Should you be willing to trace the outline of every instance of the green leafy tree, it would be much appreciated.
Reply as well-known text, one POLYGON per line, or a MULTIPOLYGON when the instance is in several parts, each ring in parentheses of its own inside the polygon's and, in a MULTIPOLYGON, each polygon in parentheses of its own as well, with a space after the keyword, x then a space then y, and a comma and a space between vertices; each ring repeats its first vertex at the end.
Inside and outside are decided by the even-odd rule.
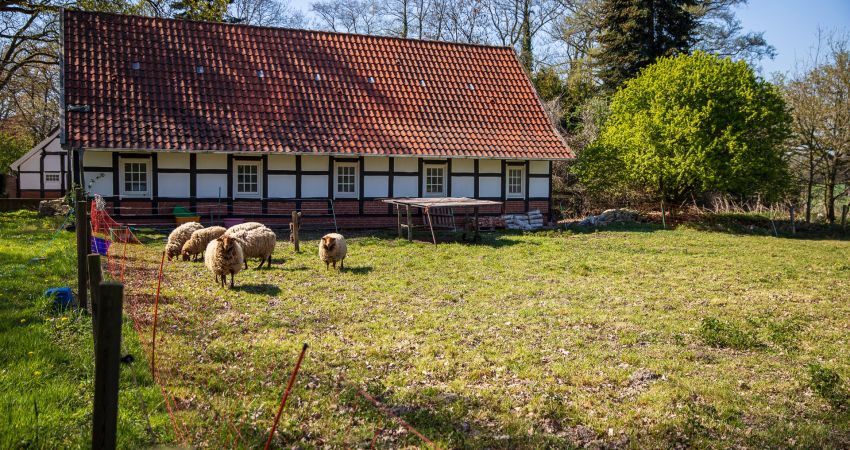
POLYGON ((692 55, 662 58, 657 63, 646 68, 613 96, 609 116, 597 140, 580 154, 576 172, 584 182, 596 189, 623 187, 642 189, 669 201, 682 201, 707 192, 726 193, 743 197, 758 194, 769 200, 784 193, 789 179, 783 148, 790 132, 791 118, 779 90, 773 85, 758 78, 747 64, 697 52, 692 55))
POLYGON ((174 17, 189 20, 214 22, 235 21, 226 14, 229 6, 233 0, 176 0, 171 3, 171 7, 174 12, 174 17))
POLYGON ((21 137, 7 132, 0 132, 0 175, 4 175, 11 172, 10 165, 24 154, 31 148, 33 144, 31 140, 25 137, 21 137))
POLYGON ((660 57, 689 52, 693 43, 697 22, 690 9, 695 5, 695 0, 606 0, 602 5, 602 33, 599 39, 601 48, 598 57, 601 78, 606 87, 612 90, 660 57))

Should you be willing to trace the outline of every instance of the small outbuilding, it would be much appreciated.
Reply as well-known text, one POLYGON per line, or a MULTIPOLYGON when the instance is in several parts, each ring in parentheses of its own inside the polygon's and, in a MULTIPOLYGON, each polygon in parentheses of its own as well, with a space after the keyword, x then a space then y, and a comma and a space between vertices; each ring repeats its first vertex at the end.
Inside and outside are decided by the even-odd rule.
POLYGON ((61 148, 59 137, 59 130, 56 130, 9 166, 16 180, 14 186, 7 187, 9 197, 26 198, 56 198, 64 196, 68 190, 71 183, 69 153, 61 148))

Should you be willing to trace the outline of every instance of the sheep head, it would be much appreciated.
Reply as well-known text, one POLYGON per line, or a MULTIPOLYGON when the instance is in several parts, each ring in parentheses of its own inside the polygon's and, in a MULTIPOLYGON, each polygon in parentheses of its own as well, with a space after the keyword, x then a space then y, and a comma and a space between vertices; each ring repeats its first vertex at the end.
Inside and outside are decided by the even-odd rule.
POLYGON ((216 239, 218 243, 219 248, 222 253, 229 254, 233 252, 236 244, 234 239, 231 237, 226 235, 222 235, 222 236, 216 239))
POLYGON ((336 238, 328 236, 324 236, 326 237, 322 237, 322 246, 325 250, 330 251, 332 251, 336 244, 336 238))

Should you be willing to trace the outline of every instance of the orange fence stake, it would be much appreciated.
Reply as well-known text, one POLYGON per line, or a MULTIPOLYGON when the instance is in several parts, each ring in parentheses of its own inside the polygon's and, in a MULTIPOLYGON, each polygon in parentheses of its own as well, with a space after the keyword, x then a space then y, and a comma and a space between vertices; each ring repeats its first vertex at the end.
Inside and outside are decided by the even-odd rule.
POLYGON ((300 367, 302 361, 308 347, 307 343, 304 343, 302 349, 292 373, 289 379, 288 384, 283 396, 272 427, 265 445, 264 450, 268 450, 270 448, 272 439, 277 427, 284 407, 300 367))

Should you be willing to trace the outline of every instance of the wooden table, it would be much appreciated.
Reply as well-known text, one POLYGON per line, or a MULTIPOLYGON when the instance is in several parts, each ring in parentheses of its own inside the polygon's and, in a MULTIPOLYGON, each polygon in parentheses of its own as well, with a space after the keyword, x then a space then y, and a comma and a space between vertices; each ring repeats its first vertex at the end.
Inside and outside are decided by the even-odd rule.
MULTIPOLYGON (((427 226, 430 230, 433 243, 437 244, 434 228, 435 224, 432 212, 441 208, 472 207, 474 212, 473 227, 473 240, 480 240, 478 217, 480 207, 497 205, 501 206, 503 202, 462 197, 411 198, 405 197, 403 198, 393 198, 381 200, 386 203, 395 205, 398 221, 398 235, 402 238, 403 230, 407 229, 407 239, 411 241, 414 227, 411 208, 418 208, 423 210, 424 216, 427 220, 427 226), (402 223, 402 208, 404 208, 406 221, 402 223)), ((448 223, 440 223, 438 218, 437 226, 448 226, 448 223)), ((453 225, 453 209, 451 223, 453 225)))

